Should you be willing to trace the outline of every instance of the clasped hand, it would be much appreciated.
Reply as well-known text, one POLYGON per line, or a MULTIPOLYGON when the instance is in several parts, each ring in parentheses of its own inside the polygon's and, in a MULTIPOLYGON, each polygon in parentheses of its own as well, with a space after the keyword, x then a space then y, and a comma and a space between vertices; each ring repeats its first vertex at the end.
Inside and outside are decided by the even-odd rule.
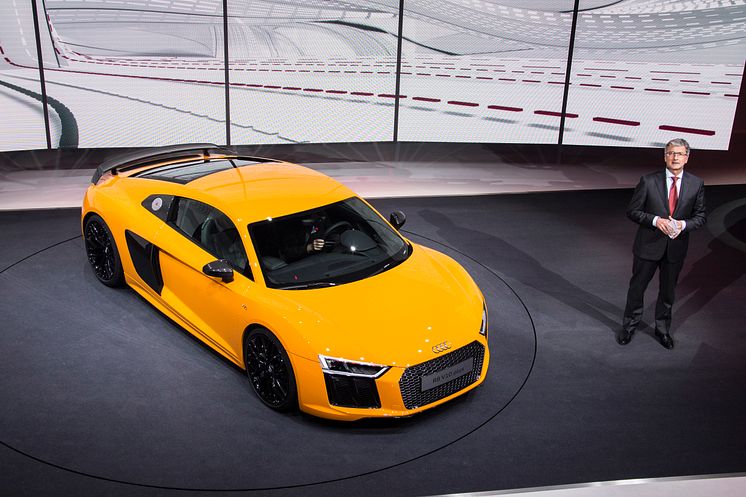
POLYGON ((671 239, 675 239, 681 233, 683 225, 681 221, 675 219, 670 216, 666 219, 662 218, 658 218, 656 225, 658 229, 671 239))

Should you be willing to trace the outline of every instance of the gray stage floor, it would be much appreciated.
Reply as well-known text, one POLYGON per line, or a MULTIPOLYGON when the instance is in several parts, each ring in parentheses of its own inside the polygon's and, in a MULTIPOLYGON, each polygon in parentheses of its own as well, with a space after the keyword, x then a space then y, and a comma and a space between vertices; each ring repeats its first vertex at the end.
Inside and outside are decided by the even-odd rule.
MULTIPOLYGON (((424 416, 386 424, 364 423, 341 426, 317 422, 303 415, 277 416, 254 409, 239 373, 161 317, 128 290, 113 292, 96 285, 85 266, 76 209, 0 213, 4 239, 0 253, 3 329, 0 347, 0 488, 10 495, 243 495, 406 496, 519 489, 602 481, 745 473, 746 343, 743 333, 746 311, 746 186, 707 186, 709 224, 695 234, 680 282, 674 316, 675 350, 665 351, 652 337, 650 304, 642 328, 626 348, 614 342, 630 271, 634 225, 623 216, 630 189, 475 196, 386 198, 372 200, 382 213, 401 208, 409 217, 404 231, 413 240, 449 253, 467 267, 484 290, 490 307, 491 349, 495 351, 489 382, 463 400, 424 416), (258 439, 269 432, 278 436, 276 445, 256 443, 248 436, 252 421, 258 439), (127 309, 113 319, 109 311, 127 309)), ((740 495, 743 478, 724 479, 725 495, 740 495)), ((649 303, 654 300, 655 283, 646 295, 649 303)))

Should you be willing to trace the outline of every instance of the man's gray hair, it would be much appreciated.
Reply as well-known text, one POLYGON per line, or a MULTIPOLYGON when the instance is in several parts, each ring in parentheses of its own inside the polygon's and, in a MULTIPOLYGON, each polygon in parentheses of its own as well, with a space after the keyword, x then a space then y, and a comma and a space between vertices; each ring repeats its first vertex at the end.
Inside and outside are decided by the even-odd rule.
POLYGON ((665 149, 668 149, 668 147, 673 146, 682 146, 686 148, 686 150, 687 156, 690 152, 690 146, 688 142, 684 139, 682 138, 677 138, 671 140, 666 144, 665 149))

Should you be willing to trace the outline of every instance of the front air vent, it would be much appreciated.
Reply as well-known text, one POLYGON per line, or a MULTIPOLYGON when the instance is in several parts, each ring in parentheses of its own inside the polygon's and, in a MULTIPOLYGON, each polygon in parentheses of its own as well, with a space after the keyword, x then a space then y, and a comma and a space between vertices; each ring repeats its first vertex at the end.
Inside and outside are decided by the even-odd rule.
POLYGON ((373 378, 324 373, 329 402, 332 405, 343 407, 364 408, 380 408, 381 406, 376 384, 373 378))

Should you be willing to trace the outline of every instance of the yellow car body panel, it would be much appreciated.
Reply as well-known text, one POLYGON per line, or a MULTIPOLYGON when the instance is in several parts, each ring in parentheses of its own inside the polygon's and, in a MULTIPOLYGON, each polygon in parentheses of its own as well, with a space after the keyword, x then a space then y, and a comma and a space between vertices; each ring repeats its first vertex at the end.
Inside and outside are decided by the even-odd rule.
POLYGON ((126 283, 152 304, 207 345, 240 367, 245 368, 243 353, 245 332, 254 325, 266 328, 276 336, 288 353, 297 385, 299 408, 320 417, 347 420, 376 416, 406 416, 440 405, 484 382, 490 360, 487 338, 479 332, 485 311, 483 295, 466 271, 450 257, 411 242, 411 255, 404 262, 377 275, 332 287, 300 290, 269 288, 265 282, 248 228, 251 223, 303 211, 354 197, 354 192, 321 173, 290 163, 261 163, 212 173, 184 184, 134 176, 139 170, 105 175, 87 190, 83 204, 83 225, 90 214, 99 214, 107 223, 119 252, 126 283), (252 275, 235 274, 231 282, 204 275, 202 267, 216 258, 141 205, 152 194, 190 198, 215 207, 231 218, 242 240, 252 275), (399 383, 405 368, 437 358, 449 351, 435 350, 437 344, 446 344, 451 351, 476 341, 485 347, 483 365, 478 380, 461 390, 423 406, 407 409, 403 403, 399 383), (391 368, 375 380, 381 405, 380 409, 332 406, 318 355, 380 365, 391 368), (138 273, 129 253, 126 230, 157 246, 163 287, 158 293, 138 273))

